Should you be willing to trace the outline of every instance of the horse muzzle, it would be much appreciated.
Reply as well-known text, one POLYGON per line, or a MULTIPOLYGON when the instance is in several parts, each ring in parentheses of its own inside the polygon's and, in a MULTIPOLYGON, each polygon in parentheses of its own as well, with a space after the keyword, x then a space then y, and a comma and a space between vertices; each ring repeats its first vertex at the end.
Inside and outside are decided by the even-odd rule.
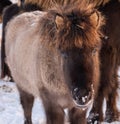
POLYGON ((93 83, 91 86, 91 90, 87 92, 86 91, 85 93, 86 89, 82 89, 75 87, 77 88, 73 88, 72 92, 73 100, 74 104, 78 107, 87 109, 93 102, 94 98, 94 92, 93 83))

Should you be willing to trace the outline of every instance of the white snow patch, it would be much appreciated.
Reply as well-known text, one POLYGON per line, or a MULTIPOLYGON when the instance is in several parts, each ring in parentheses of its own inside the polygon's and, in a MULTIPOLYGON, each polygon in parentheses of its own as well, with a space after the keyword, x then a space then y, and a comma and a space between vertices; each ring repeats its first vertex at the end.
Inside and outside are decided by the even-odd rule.
POLYGON ((17 0, 10 0, 11 2, 16 3, 19 1, 17 0))
MULTIPOLYGON (((24 123, 24 119, 23 112, 20 102, 18 90, 17 89, 15 83, 9 82, 0 81, 0 124, 22 124, 24 123)), ((45 124, 45 116, 43 106, 41 100, 37 99, 36 98, 33 109, 32 121, 33 119, 33 124, 45 124)))

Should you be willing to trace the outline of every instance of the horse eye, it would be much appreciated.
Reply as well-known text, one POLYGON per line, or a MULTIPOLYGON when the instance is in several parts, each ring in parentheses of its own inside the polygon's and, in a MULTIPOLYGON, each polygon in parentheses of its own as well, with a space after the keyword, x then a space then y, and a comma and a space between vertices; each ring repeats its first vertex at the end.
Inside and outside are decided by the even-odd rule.
POLYGON ((96 54, 97 50, 97 48, 94 48, 92 51, 92 55, 94 56, 96 54))
POLYGON ((65 52, 63 52, 61 53, 63 58, 67 59, 68 58, 68 54, 65 52))

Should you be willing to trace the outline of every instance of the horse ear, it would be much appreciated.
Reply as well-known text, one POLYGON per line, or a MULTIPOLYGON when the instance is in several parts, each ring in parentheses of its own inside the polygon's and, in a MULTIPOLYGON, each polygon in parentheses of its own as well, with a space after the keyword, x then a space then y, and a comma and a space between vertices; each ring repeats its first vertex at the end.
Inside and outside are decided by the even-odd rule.
POLYGON ((62 28, 64 24, 64 20, 62 16, 58 15, 56 15, 55 20, 56 25, 57 29, 61 29, 62 28))
POLYGON ((99 12, 95 11, 95 12, 91 14, 90 18, 95 21, 94 22, 95 27, 99 27, 101 22, 100 17, 101 16, 99 12))

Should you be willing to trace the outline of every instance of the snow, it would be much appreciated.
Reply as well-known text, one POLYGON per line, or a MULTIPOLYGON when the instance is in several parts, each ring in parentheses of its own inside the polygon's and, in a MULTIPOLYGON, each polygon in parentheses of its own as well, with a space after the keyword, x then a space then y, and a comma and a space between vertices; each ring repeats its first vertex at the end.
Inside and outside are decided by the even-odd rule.
POLYGON ((17 3, 18 0, 10 0, 11 2, 16 3, 17 3))
MULTIPOLYGON (((24 120, 23 111, 20 103, 18 90, 17 89, 15 83, 11 82, 5 82, 1 80, 0 83, 0 124, 23 124, 24 120)), ((43 106, 41 100, 37 99, 36 99, 34 104, 33 111, 33 123, 36 124, 45 124, 45 116, 43 106)))

